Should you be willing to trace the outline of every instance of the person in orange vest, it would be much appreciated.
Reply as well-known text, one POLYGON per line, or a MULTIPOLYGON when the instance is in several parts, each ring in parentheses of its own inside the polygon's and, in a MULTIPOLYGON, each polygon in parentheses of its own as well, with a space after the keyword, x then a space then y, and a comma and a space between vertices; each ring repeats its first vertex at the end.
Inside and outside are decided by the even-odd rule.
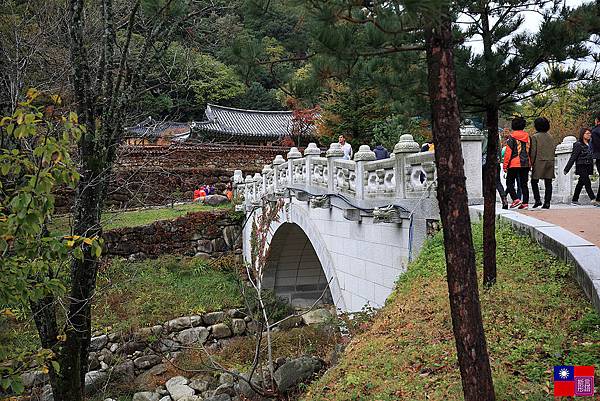
POLYGON ((206 196, 206 192, 204 188, 204 186, 203 186, 194 191, 193 201, 196 202, 203 202, 206 196))
POLYGON ((526 120, 522 117, 515 117, 510 124, 513 131, 508 138, 503 163, 503 169, 507 174, 506 185, 513 201, 509 208, 528 209, 529 192, 528 187, 529 170, 531 166, 530 157, 530 141, 529 134, 524 130, 526 126, 526 120), (519 198, 515 190, 515 181, 520 181, 523 199, 519 198))

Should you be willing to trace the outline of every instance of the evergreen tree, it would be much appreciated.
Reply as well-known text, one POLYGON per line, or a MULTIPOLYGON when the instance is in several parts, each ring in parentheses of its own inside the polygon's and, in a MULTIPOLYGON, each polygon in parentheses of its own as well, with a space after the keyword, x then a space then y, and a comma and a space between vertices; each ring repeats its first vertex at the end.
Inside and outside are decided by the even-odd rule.
POLYGON ((484 113, 488 138, 484 171, 484 269, 483 282, 485 286, 493 285, 496 280, 495 201, 495 188, 498 165, 498 120, 500 111, 513 107, 515 103, 551 88, 564 85, 571 81, 583 78, 584 74, 573 67, 568 69, 560 68, 556 62, 586 57, 589 52, 583 43, 590 35, 589 30, 582 26, 577 17, 590 11, 587 5, 575 11, 565 8, 559 8, 560 1, 537 0, 533 1, 503 1, 478 0, 460 3, 466 16, 467 28, 464 33, 467 38, 480 37, 483 43, 483 54, 473 54, 469 48, 462 48, 457 58, 459 91, 464 111, 484 113), (524 12, 539 12, 544 9, 542 25, 537 33, 514 33, 524 24, 524 12), (541 88, 535 86, 540 65, 554 62, 541 88))

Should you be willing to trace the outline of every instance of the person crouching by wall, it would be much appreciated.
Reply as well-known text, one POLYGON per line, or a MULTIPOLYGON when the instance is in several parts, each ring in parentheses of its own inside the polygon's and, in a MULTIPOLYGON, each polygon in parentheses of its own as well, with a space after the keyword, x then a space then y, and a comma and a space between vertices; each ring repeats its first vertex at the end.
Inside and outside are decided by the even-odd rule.
POLYGON ((530 164, 529 154, 530 150, 530 141, 529 134, 523 129, 527 126, 525 119, 521 117, 515 117, 510 124, 513 131, 508 138, 503 163, 503 169, 507 174, 507 179, 506 183, 507 189, 514 202, 510 205, 511 208, 528 209, 529 196, 528 183, 530 164), (515 191, 515 182, 518 178, 520 180, 522 192, 522 200, 518 197, 515 191))
POLYGON ((534 126, 536 133, 531 137, 530 158, 532 169, 532 175, 531 184, 535 202, 532 208, 536 208, 540 206, 544 209, 549 209, 552 196, 552 181, 555 177, 554 169, 555 161, 555 144, 553 138, 549 133, 550 125, 549 121, 543 117, 539 117, 534 122, 534 126), (544 187, 545 191, 543 205, 540 198, 539 183, 540 178, 544 180, 544 187))
POLYGON ((593 174, 593 163, 592 152, 590 144, 592 133, 589 128, 581 128, 578 141, 573 144, 571 156, 564 170, 564 174, 567 175, 574 163, 576 165, 575 174, 579 176, 572 199, 572 203, 575 205, 579 205, 579 196, 583 187, 585 187, 587 193, 594 204, 595 202, 595 197, 589 176, 593 174))

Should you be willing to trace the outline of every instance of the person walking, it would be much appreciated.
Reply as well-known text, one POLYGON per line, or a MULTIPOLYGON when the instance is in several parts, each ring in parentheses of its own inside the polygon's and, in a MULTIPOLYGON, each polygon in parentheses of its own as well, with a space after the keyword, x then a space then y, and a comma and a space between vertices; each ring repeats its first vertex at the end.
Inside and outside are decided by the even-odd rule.
POLYGON ((338 140, 338 141, 341 146, 344 153, 344 154, 343 158, 347 160, 351 160, 353 155, 353 151, 351 146, 350 144, 346 142, 346 139, 344 135, 339 135, 338 140))
POLYGON ((380 160, 389 158, 390 155, 388 150, 380 143, 373 149, 373 150, 376 156, 376 160, 380 160))
POLYGON ((521 117, 515 117, 510 124, 513 131, 508 138, 503 163, 503 168, 507 175, 506 187, 514 202, 510 206, 511 208, 528 209, 529 196, 528 183, 530 164, 529 154, 530 150, 530 141, 529 134, 525 131, 526 123, 525 119, 521 117), (518 197, 515 191, 515 180, 520 179, 522 194, 522 199, 518 197))
MULTIPOLYGON (((595 125, 591 132, 591 144, 592 156, 595 161, 596 167, 600 176, 600 112, 597 112, 595 116, 595 125)), ((598 190, 595 201, 592 203, 596 206, 600 206, 600 179, 599 181, 598 190)))
POLYGON ((593 174, 593 164, 592 151, 590 147, 590 142, 592 135, 590 128, 581 128, 578 141, 574 143, 570 158, 563 171, 566 176, 575 163, 575 174, 579 176, 572 199, 572 204, 579 205, 579 197, 581 190, 585 187, 586 191, 592 202, 595 202, 595 197, 589 176, 593 174))
POLYGON ((536 132, 531 138, 530 155, 530 159, 532 170, 531 185, 535 201, 533 208, 541 207, 544 209, 549 209, 552 196, 552 181, 555 177, 554 169, 555 161, 555 146, 553 138, 549 133, 550 127, 549 121, 543 117, 539 117, 534 122, 534 127, 536 132), (544 187, 545 191, 543 205, 540 198, 539 183, 540 178, 544 180, 544 187))

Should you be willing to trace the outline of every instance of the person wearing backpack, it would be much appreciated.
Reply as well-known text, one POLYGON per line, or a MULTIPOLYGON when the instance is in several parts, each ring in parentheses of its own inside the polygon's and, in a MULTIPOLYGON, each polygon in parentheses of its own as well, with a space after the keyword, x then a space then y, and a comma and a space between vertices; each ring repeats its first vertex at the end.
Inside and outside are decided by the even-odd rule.
POLYGON ((527 209, 529 198, 528 182, 530 165, 531 165, 529 156, 530 150, 530 141, 529 134, 524 130, 526 126, 526 120, 522 117, 515 117, 510 124, 513 131, 508 138, 503 163, 503 169, 507 174, 506 187, 513 201, 509 208, 527 209), (520 182, 522 191, 522 200, 517 195, 515 189, 515 182, 518 178, 520 182))
POLYGON ((552 196, 552 181, 555 177, 554 169, 555 159, 555 146, 553 138, 549 133, 550 125, 549 121, 543 117, 539 117, 534 121, 534 125, 536 132, 531 138, 530 159, 532 170, 531 185, 535 201, 533 208, 541 207, 544 209, 549 209, 552 196), (540 198, 539 183, 540 178, 544 180, 544 186, 545 192, 543 205, 540 198))
POLYGON ((590 142, 592 135, 590 128, 581 128, 578 141, 573 144, 571 156, 563 171, 566 176, 574 164, 575 164, 575 174, 579 176, 572 199, 572 204, 579 205, 579 196, 583 187, 585 187, 586 191, 592 202, 595 202, 595 197, 589 176, 593 174, 593 164, 592 151, 590 147, 590 142))

